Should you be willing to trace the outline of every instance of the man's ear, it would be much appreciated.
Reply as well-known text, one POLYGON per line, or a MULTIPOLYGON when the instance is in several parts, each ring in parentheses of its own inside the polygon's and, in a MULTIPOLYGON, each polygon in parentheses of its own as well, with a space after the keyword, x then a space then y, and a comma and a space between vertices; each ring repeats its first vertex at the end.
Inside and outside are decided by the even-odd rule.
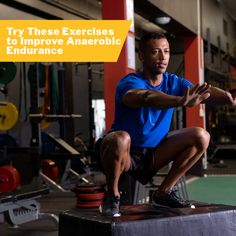
POLYGON ((139 51, 138 55, 139 57, 139 59, 142 63, 144 60, 144 53, 141 51, 139 51))

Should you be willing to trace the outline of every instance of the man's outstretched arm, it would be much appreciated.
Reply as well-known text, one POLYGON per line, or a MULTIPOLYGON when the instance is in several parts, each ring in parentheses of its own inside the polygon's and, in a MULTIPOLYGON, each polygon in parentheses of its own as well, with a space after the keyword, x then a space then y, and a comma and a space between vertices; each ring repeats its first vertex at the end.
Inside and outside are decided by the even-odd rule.
POLYGON ((123 103, 127 106, 131 108, 135 108, 148 106, 153 108, 156 109, 166 109, 171 107, 175 107, 184 106, 191 107, 200 104, 210 96, 209 90, 210 86, 205 83, 206 84, 200 85, 198 85, 198 84, 191 88, 187 88, 183 96, 175 96, 163 93, 164 92, 153 90, 137 89, 133 89, 126 92, 126 93, 123 97, 123 103))
POLYGON ((202 101, 206 104, 213 105, 213 106, 226 105, 235 106, 236 104, 236 95, 229 92, 216 87, 213 87, 213 85, 210 89, 210 97, 204 101, 202 101))

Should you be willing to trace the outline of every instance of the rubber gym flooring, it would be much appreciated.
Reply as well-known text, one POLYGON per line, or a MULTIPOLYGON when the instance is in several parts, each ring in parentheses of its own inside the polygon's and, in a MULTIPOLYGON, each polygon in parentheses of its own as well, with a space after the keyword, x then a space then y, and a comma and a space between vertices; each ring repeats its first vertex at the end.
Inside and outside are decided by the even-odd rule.
POLYGON ((195 180, 187 185, 188 193, 190 199, 193 199, 197 201, 209 203, 213 203, 231 205, 236 206, 236 175, 219 175, 215 176, 212 176, 202 177, 195 180))
POLYGON ((214 159, 209 162, 207 166, 207 170, 204 171, 206 177, 200 178, 195 178, 187 184, 187 188, 189 197, 189 199, 193 199, 199 201, 210 203, 227 204, 236 206, 236 197, 235 199, 236 193, 236 154, 235 150, 220 150, 217 154, 214 159))

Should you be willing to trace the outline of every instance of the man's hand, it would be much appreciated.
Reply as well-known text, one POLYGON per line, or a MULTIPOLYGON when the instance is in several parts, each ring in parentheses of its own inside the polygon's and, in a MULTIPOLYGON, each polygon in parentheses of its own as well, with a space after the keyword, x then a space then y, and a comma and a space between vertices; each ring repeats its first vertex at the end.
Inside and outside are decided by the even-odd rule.
MULTIPOLYGON (((206 83, 202 84, 204 85, 200 85, 198 84, 191 88, 189 86, 186 90, 184 94, 185 95, 181 97, 179 101, 179 104, 182 106, 192 107, 199 104, 205 100, 210 97, 210 88, 211 86, 206 83)), ((236 99, 235 102, 236 104, 236 99)))
POLYGON ((229 92, 225 91, 225 93, 227 97, 229 104, 227 105, 236 106, 236 94, 232 94, 229 92))

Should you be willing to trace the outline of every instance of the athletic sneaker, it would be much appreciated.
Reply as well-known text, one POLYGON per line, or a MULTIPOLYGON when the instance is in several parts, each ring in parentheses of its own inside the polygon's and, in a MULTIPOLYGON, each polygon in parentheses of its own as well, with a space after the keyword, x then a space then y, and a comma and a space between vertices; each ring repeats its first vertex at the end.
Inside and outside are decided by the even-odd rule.
POLYGON ((195 206, 190 203, 190 202, 183 199, 176 195, 176 190, 173 190, 160 196, 157 196, 157 192, 155 191, 153 192, 152 199, 152 203, 157 206, 163 206, 173 208, 195 208, 195 206))
POLYGON ((99 206, 99 210, 101 214, 106 216, 113 217, 117 217, 121 216, 120 209, 120 198, 117 196, 109 196, 103 201, 102 205, 99 206))

